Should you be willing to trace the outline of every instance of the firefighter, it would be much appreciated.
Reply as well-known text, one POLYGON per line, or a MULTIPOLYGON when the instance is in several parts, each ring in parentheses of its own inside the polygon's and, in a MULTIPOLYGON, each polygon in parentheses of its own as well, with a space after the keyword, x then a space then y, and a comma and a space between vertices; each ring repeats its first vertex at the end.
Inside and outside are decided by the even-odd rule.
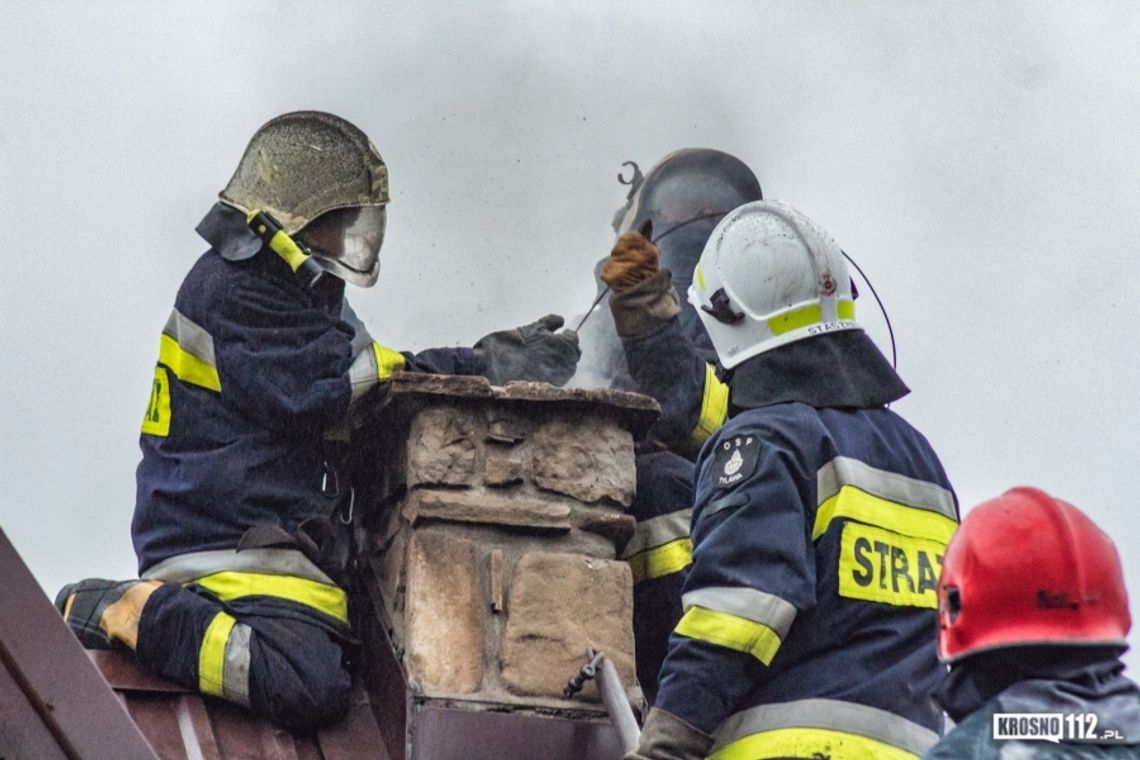
POLYGON ((706 439, 724 420, 727 390, 714 373, 715 351, 692 306, 678 304, 675 287, 684 289, 709 234, 724 215, 741 204, 762 198, 761 185, 751 170, 735 156, 712 149, 683 149, 668 154, 643 176, 635 170, 626 204, 615 214, 614 229, 620 235, 609 257, 599 262, 598 273, 609 308, 600 308, 583 329, 584 372, 592 370, 591 383, 634 390, 653 396, 662 405, 663 415, 637 449, 637 492, 630 511, 637 520, 635 534, 622 553, 633 569, 637 675, 648 700, 652 702, 669 634, 681 616, 680 596, 684 573, 691 561, 690 523, 694 456, 706 439), (637 232, 644 230, 657 244, 637 232))
POLYGON ((855 320, 851 284, 841 250, 823 230, 786 203, 756 202, 735 209, 716 226, 695 268, 688 295, 708 333, 728 382, 728 421, 708 439, 698 459, 692 527, 693 555, 683 591, 683 614, 670 638, 657 698, 633 758, 916 758, 936 742, 942 715, 928 698, 941 673, 932 640, 939 562, 958 519, 957 499, 937 456, 923 436, 887 407, 909 390, 855 320))
POLYGON ((141 429, 136 506, 131 530, 142 579, 120 582, 91 579, 64 587, 55 602, 82 643, 89 648, 127 647, 143 668, 201 692, 244 705, 283 727, 303 731, 336 720, 347 710, 350 680, 343 658, 349 631, 346 592, 354 493, 344 471, 346 448, 338 433, 366 393, 400 370, 487 375, 495 384, 517 379, 563 383, 573 374, 579 353, 575 335, 555 332, 562 320, 552 315, 526 327, 490 334, 473 347, 401 353, 374 341, 344 299, 344 282, 368 288, 377 280, 389 193, 387 166, 365 134, 342 118, 319 112, 295 112, 270 120, 254 134, 228 186, 196 229, 211 246, 186 276, 162 333, 150 400, 141 429))
POLYGON ((1140 758, 1140 688, 1122 675, 1121 657, 1131 623, 1120 561, 1113 541, 1077 508, 1036 488, 1016 488, 971 510, 947 548, 939 583, 938 654, 951 667, 934 697, 958 725, 924 756, 927 760, 1021 758, 1037 760, 1060 758, 1140 758), (1000 721, 1003 713, 1059 715, 1054 725, 1039 727, 1063 743, 1046 742, 1038 729, 1000 721), (995 738, 998 729, 1003 736, 1023 734, 1027 740, 1012 741, 995 738))

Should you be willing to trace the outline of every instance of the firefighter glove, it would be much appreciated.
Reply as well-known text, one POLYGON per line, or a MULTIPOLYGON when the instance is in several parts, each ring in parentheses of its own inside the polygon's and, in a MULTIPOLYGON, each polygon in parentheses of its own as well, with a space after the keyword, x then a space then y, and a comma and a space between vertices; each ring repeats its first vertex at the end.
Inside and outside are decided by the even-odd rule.
POLYGON ((678 315, 681 311, 679 298, 672 284, 671 273, 668 269, 660 269, 630 288, 613 294, 608 302, 614 318, 617 334, 622 337, 632 337, 646 333, 678 315))
POLYGON ((635 286, 659 270, 660 252, 656 245, 643 235, 637 232, 627 232, 619 236, 600 276, 615 293, 620 293, 635 286))
POLYGON ((564 323, 563 317, 551 314, 535 322, 515 329, 496 332, 482 338, 474 346, 477 370, 495 385, 503 385, 512 381, 530 381, 562 385, 574 375, 581 354, 576 333, 572 331, 556 332, 564 323))
POLYGON ((713 738, 681 719, 659 708, 652 708, 644 725, 637 750, 626 754, 623 760, 702 760, 706 758, 713 744, 713 738))

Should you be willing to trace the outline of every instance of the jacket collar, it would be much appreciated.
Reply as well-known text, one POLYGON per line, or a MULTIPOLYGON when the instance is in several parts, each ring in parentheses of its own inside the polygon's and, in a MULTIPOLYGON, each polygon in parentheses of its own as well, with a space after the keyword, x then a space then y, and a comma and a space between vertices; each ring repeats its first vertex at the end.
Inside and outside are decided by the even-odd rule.
POLYGON ((241 261, 251 258, 259 252, 263 245, 262 241, 248 225, 244 214, 240 210, 220 202, 215 204, 194 229, 215 250, 225 259, 231 261, 241 261))
POLYGON ((213 206, 196 228, 196 232, 224 259, 231 262, 250 262, 247 266, 269 278, 290 283, 292 287, 308 291, 334 312, 339 313, 340 303, 343 298, 345 283, 334 275, 326 274, 310 289, 299 283, 298 279, 280 257, 270 251, 268 255, 255 259, 256 255, 263 250, 269 251, 258 236, 248 225, 244 213, 226 204, 219 202, 213 206))

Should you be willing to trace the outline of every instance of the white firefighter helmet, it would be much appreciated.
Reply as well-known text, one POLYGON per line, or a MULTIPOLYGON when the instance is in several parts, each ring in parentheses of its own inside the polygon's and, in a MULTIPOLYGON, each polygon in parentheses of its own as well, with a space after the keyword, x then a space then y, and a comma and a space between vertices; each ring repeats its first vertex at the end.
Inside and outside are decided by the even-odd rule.
POLYGON ((221 201, 249 215, 259 212, 267 213, 290 238, 304 231, 325 244, 310 242, 317 261, 334 275, 366 287, 374 283, 378 274, 378 256, 386 219, 384 208, 389 201, 388 171, 380 155, 366 135, 351 123, 327 112, 301 111, 281 115, 264 124, 252 137, 232 178, 220 194, 221 201))
POLYGON ((761 200, 740 206, 724 217, 711 234, 696 267, 688 295, 709 334, 723 368, 729 369, 752 357, 787 343, 834 331, 861 329, 854 319, 854 305, 851 282, 841 249, 824 230, 788 204, 761 200))

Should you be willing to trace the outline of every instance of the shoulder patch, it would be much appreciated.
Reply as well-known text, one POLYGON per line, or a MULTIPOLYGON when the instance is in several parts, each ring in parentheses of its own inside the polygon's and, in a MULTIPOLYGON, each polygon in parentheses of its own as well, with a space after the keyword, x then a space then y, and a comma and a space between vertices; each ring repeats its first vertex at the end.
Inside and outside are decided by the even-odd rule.
POLYGON ((749 477, 755 470, 760 449, 760 438, 754 434, 742 434, 725 438, 717 443, 714 458, 712 474, 716 488, 731 488, 749 477))

